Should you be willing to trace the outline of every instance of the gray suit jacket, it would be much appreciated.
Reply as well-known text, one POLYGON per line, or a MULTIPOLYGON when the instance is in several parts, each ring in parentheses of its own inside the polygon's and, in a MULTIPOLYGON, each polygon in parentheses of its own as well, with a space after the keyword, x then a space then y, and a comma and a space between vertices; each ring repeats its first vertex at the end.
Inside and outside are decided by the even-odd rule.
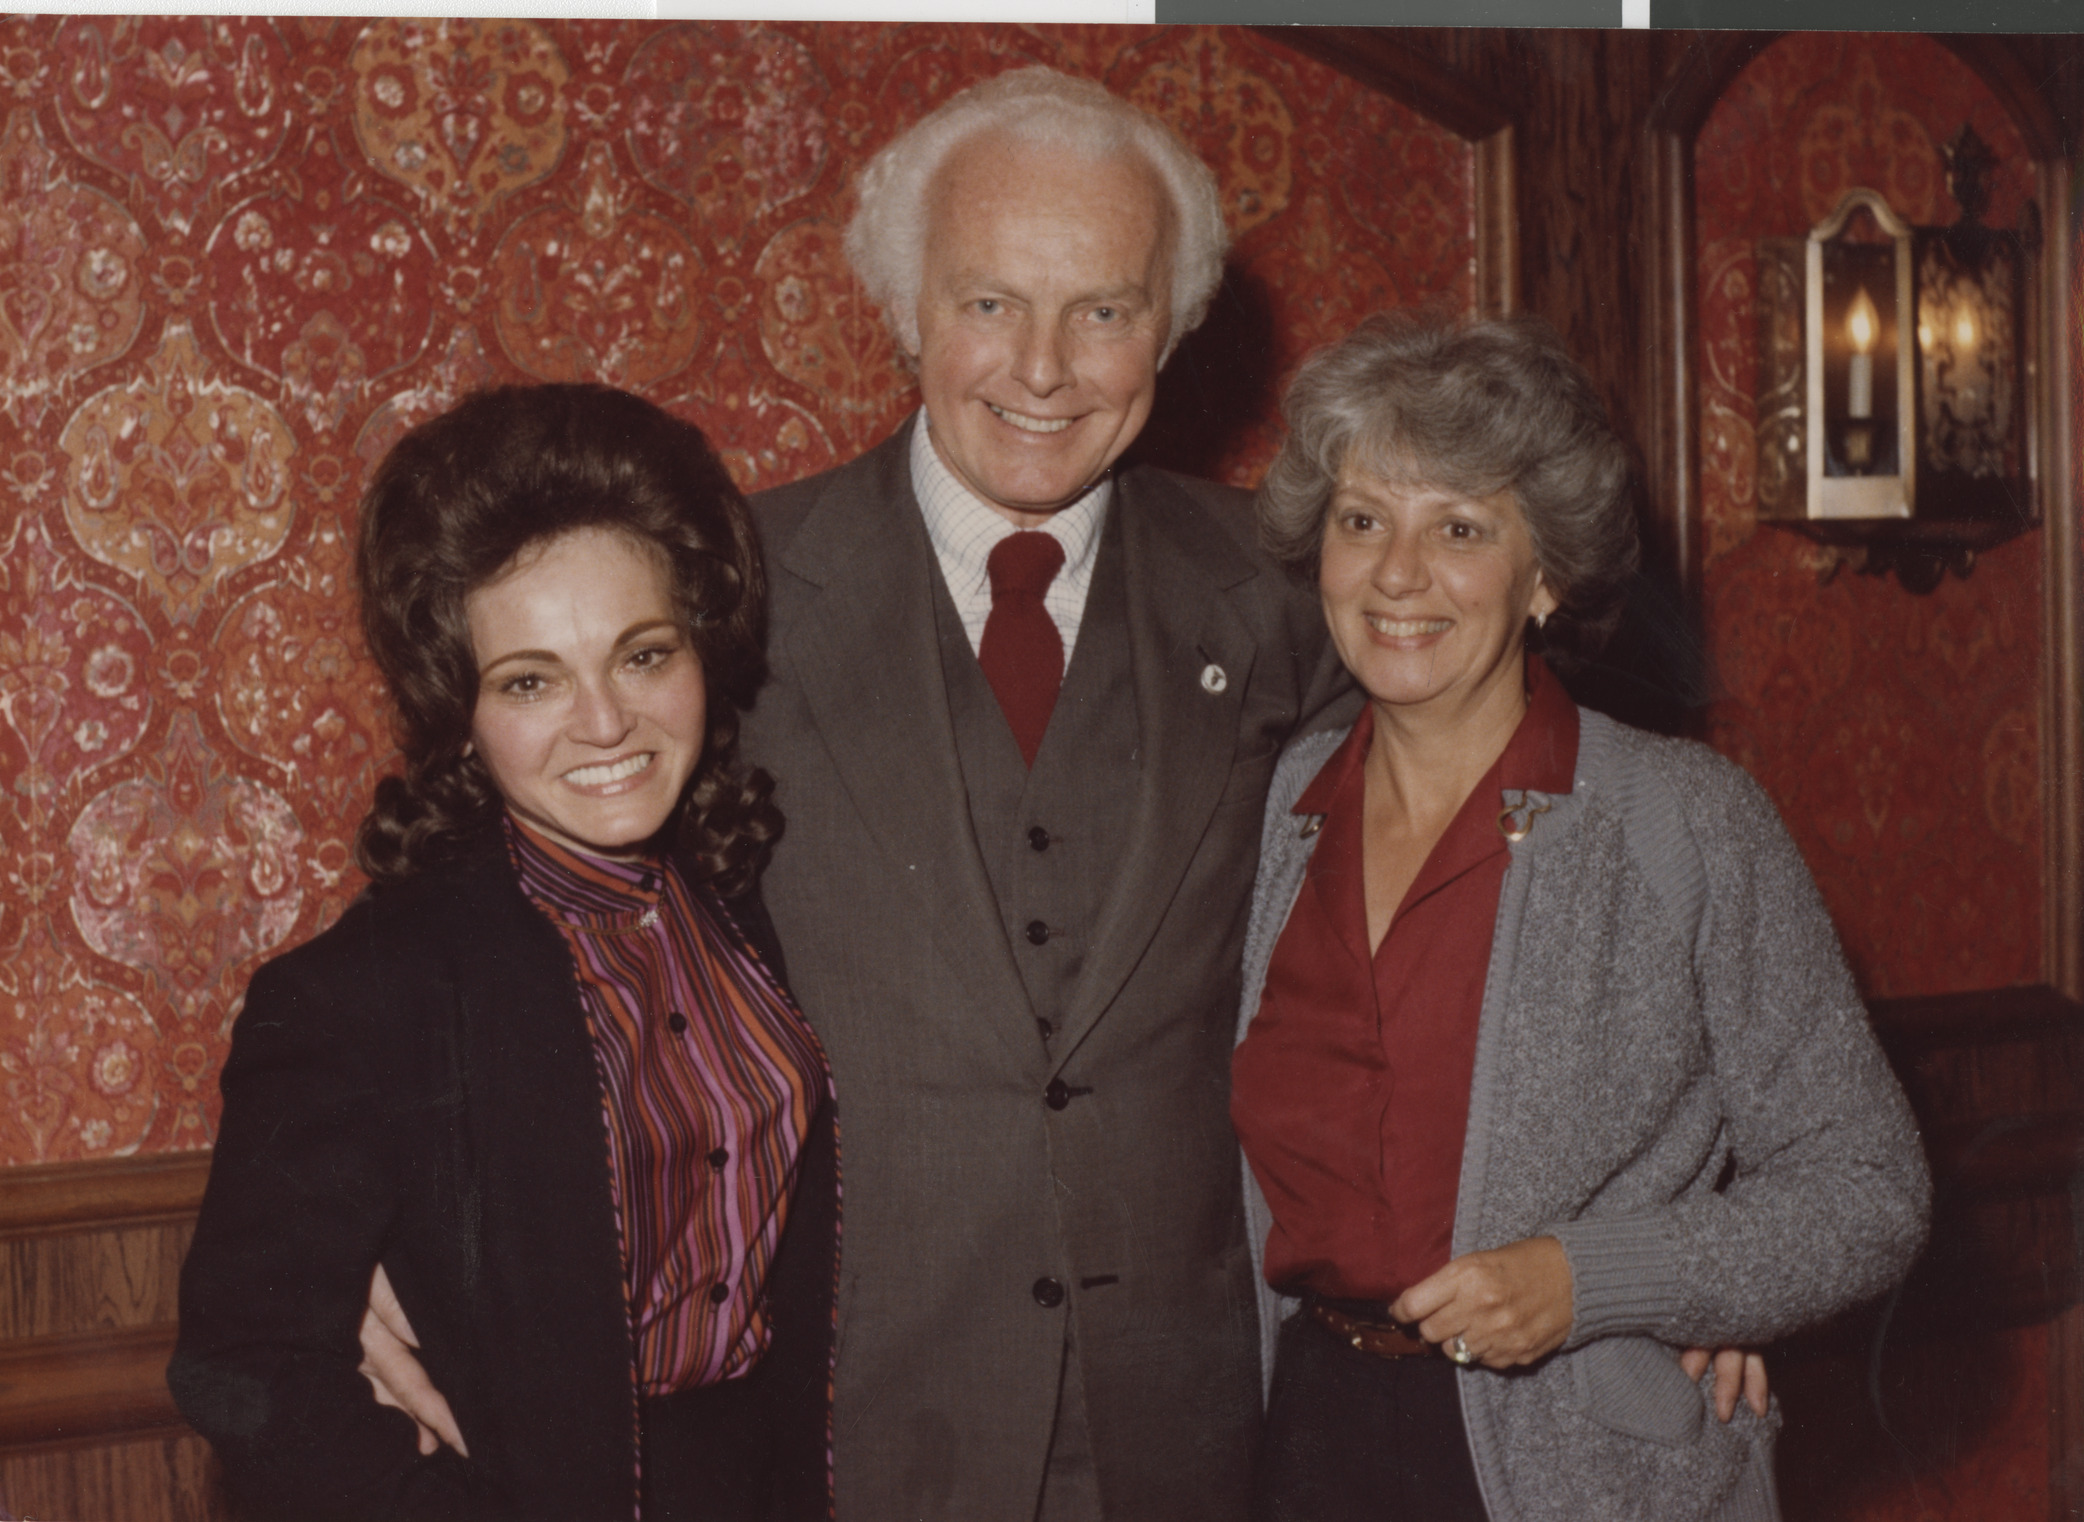
POLYGON ((1091 786, 1135 790, 1134 818, 1061 1031, 1043 1041, 977 844, 951 721, 933 609, 937 568, 909 482, 906 430, 849 466, 754 499, 772 578, 771 680, 744 726, 745 757, 775 774, 788 827, 763 886, 800 1001, 829 1051, 846 1131, 835 1445, 840 1520, 1031 1518, 1043 1477, 1069 1324, 1083 1376, 1098 1481, 1110 1517, 1203 1521, 1241 1515, 1258 1405, 1254 1299, 1227 1108, 1229 1045, 1261 811, 1278 752, 1326 680, 1321 615, 1255 546, 1245 494, 1139 466, 1116 479, 1140 744, 1130 766, 1095 769, 1091 786))

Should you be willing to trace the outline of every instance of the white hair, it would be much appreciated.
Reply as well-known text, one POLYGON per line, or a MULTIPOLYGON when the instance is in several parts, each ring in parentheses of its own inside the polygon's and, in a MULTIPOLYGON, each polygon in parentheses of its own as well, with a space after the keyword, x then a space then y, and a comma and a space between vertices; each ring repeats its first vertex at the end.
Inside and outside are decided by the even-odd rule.
POLYGON ((1001 134, 1019 142, 1061 149, 1095 161, 1136 155, 1157 175, 1171 205, 1174 234, 1169 327, 1164 355, 1200 323, 1220 282, 1228 237, 1214 174, 1168 125, 1096 84, 1038 65, 1001 74, 951 98, 882 149, 860 172, 857 209, 845 233, 845 254, 903 350, 915 355, 919 345, 917 302, 922 289, 931 187, 951 152, 980 135, 1001 134))

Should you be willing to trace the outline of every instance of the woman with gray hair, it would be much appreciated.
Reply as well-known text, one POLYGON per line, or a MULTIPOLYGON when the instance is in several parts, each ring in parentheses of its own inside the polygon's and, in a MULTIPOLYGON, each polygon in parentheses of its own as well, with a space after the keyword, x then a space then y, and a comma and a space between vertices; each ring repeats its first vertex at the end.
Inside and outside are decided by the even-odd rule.
POLYGON ((1281 762, 1268 804, 1247 949, 1231 1112, 1243 1145, 1271 1390, 1256 1504, 1264 1518, 1763 1518, 1775 1516, 1770 1447, 1778 1415, 1716 1396, 1688 1347, 1760 1343, 1796 1331, 1895 1284, 1922 1243, 1930 1190, 1913 1121, 1877 1047, 1812 881, 1763 792, 1705 746, 1643 734, 1573 705, 1548 666, 1593 652, 1612 626, 1637 555, 1625 453, 1587 379, 1546 325, 1523 319, 1438 327, 1380 317, 1305 364, 1286 397, 1289 437, 1260 494, 1265 539, 1294 572, 1316 578, 1333 642, 1368 700, 1351 730, 1298 739, 1281 762))

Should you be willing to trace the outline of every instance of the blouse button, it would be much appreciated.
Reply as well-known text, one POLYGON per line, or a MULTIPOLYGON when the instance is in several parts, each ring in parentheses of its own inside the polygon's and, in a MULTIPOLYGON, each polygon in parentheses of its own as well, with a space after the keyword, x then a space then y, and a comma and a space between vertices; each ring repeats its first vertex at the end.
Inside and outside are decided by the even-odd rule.
POLYGON ((720 1305, 730 1298, 732 1288, 727 1284, 720 1282, 713 1285, 709 1292, 709 1297, 712 1303, 720 1305))
POLYGON ((687 1030, 688 1022, 682 1013, 676 1011, 669 1014, 667 1023, 670 1030, 675 1034, 682 1034, 687 1030))
POLYGON ((707 1162, 713 1170, 723 1170, 730 1156, 726 1147, 719 1146, 711 1151, 707 1156, 707 1162))

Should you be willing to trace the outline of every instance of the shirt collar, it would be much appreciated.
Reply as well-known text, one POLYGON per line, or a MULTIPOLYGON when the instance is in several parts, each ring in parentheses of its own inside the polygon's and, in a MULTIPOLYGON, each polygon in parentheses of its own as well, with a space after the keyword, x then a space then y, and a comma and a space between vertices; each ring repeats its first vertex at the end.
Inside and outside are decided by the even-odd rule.
MULTIPOLYGON (((1528 707, 1494 768, 1500 792, 1531 791, 1554 795, 1569 794, 1573 789, 1580 723, 1578 711, 1563 686, 1540 657, 1530 654, 1526 660, 1528 707)), ((1363 763, 1372 738, 1373 708, 1366 705, 1352 731, 1322 767, 1291 809, 1297 815, 1327 815, 1342 785, 1363 763)))
POLYGON ((1562 796, 1573 791, 1580 726, 1579 711, 1563 686, 1540 656, 1527 656, 1528 708, 1500 760, 1500 791, 1530 791, 1562 796))
MULTIPOLYGON (((1019 529, 966 487, 946 466, 930 441, 931 422, 923 407, 918 413, 910 444, 911 480, 935 554, 949 573, 950 590, 958 596, 973 588, 988 596, 988 557, 997 544, 1019 529)), ((1083 578, 1096 551, 1099 531, 1112 495, 1112 476, 1104 476, 1078 500, 1050 515, 1040 530, 1059 540, 1066 558, 1057 576, 1075 584, 1083 578)))
POLYGON ((656 910, 665 892, 665 874, 672 869, 663 858, 610 859, 575 850, 554 841, 508 812, 503 817, 507 844, 525 893, 548 911, 571 924, 588 929, 624 929, 656 910))

